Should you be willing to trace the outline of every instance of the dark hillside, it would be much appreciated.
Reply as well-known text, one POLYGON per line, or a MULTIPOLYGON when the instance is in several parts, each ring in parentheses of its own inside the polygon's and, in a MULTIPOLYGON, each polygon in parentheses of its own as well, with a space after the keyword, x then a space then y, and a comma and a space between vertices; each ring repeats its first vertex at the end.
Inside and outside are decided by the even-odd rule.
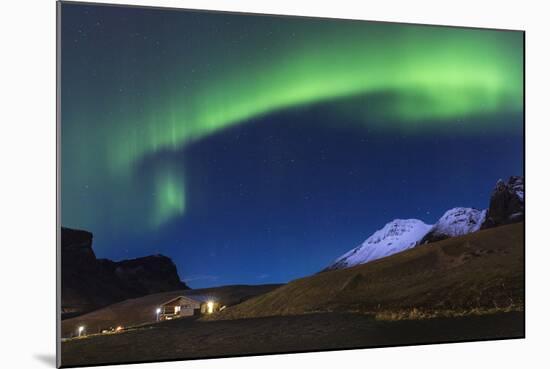
POLYGON ((289 315, 319 312, 349 312, 374 313, 381 317, 396 319, 403 317, 424 317, 436 315, 457 315, 523 309, 524 301, 524 238, 524 223, 519 223, 480 231, 470 234, 420 246, 379 260, 347 269, 335 270, 296 280, 275 290, 228 309, 207 319, 231 319, 281 315, 289 315))

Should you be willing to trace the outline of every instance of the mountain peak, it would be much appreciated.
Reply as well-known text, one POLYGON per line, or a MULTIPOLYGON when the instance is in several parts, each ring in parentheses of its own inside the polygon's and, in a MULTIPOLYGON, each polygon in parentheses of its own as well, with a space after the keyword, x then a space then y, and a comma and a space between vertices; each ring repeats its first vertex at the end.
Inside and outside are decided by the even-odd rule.
POLYGON ((459 236, 478 231, 485 220, 487 210, 482 210, 466 207, 455 207, 445 212, 443 216, 439 219, 430 231, 422 240, 421 244, 442 240, 451 237, 459 236))
POLYGON ((426 224, 420 220, 416 219, 394 219, 375 232, 360 245, 335 260, 326 270, 345 268, 365 263, 382 258, 413 247, 428 233, 432 226, 426 224))

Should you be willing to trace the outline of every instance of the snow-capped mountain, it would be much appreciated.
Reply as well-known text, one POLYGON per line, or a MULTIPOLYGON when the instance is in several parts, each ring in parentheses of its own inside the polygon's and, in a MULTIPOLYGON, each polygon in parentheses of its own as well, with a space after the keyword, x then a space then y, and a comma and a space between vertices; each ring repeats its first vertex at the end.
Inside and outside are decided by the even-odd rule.
POLYGON ((499 179, 493 191, 488 209, 480 210, 474 208, 458 207, 448 210, 433 226, 416 219, 397 219, 388 223, 381 229, 377 231, 361 244, 338 258, 324 270, 341 269, 365 263, 398 253, 421 244, 439 241, 447 238, 465 235, 479 230, 522 221, 524 217, 524 178, 520 176, 511 176, 507 182, 499 179))
POLYGON ((478 231, 485 220, 487 211, 471 208, 457 207, 447 211, 433 226, 416 219, 397 219, 388 223, 381 229, 377 231, 361 244, 338 258, 324 270, 341 269, 365 263, 398 253, 421 244, 438 241, 446 238, 459 236, 478 231))
POLYGON ((443 216, 439 219, 429 232, 425 235, 420 244, 438 241, 446 238, 459 236, 478 231, 485 220, 486 216, 487 210, 479 210, 474 208, 460 207, 456 207, 445 212, 443 216))
POLYGON ((336 259, 326 270, 340 269, 362 264, 394 254, 416 246, 421 239, 432 229, 432 225, 428 225, 421 221, 416 219, 397 219, 387 223, 382 229, 375 231, 365 242, 336 259))

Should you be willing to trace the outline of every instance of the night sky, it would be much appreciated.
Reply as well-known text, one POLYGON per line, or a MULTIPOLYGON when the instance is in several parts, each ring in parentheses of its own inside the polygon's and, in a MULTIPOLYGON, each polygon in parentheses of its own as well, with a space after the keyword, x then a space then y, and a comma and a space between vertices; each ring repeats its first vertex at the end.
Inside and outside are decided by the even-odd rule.
POLYGON ((92 231, 97 256, 117 260, 161 253, 174 259, 181 278, 193 287, 242 283, 251 284, 283 282, 317 272, 394 218, 416 218, 432 224, 451 206, 487 207, 492 187, 498 179, 523 174, 523 34, 519 32, 481 30, 320 19, 64 4, 62 8, 62 111, 62 225, 92 231))

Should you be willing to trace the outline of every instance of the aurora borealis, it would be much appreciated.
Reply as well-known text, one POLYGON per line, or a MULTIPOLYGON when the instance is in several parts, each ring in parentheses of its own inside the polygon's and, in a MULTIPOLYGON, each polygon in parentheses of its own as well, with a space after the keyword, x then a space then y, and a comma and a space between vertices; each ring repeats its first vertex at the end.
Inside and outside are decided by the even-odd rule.
POLYGON ((121 258, 161 252, 173 258, 183 276, 200 284, 279 282, 315 271, 392 218, 410 216, 429 221, 460 198, 465 206, 485 206, 486 193, 497 179, 523 171, 523 34, 518 32, 286 17, 62 4, 62 224, 94 232, 94 248, 104 257, 121 258), (298 256, 317 254, 301 266, 287 266, 289 252, 299 247, 298 256), (256 266, 243 274, 232 272, 245 264, 256 266), (260 243, 266 250, 277 250, 274 254, 254 248, 260 243), (415 192, 404 199, 395 192, 415 192), (445 158, 445 167, 432 167, 445 158))

